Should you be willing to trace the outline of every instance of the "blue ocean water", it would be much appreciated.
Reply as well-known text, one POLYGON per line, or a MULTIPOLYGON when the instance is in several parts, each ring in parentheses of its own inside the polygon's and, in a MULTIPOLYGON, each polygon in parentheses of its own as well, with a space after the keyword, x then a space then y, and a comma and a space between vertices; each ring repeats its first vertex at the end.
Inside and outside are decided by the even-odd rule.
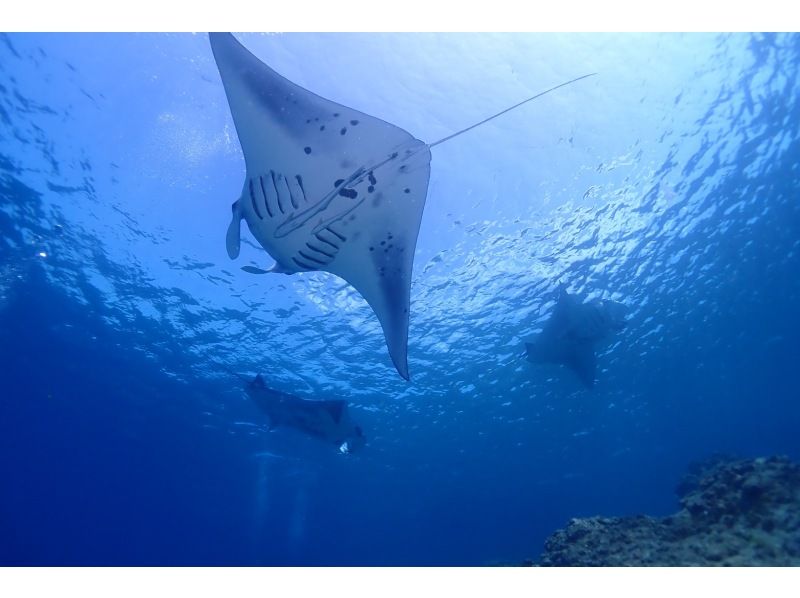
POLYGON ((232 203, 240 194, 245 165, 206 35, 172 34, 6 34, 0 42, 0 565, 476 565, 536 558, 547 536, 577 515, 667 514, 677 509, 674 489, 690 462, 718 453, 748 456, 783 454, 800 459, 799 329, 800 325, 800 36, 748 34, 437 34, 240 34, 241 42, 285 77, 325 97, 383 119, 430 143, 565 80, 596 71, 598 75, 548 95, 432 150, 431 181, 415 259, 409 339, 410 384, 392 368, 378 321, 361 297, 340 280, 322 273, 252 276, 239 266, 269 267, 271 261, 246 232, 240 259, 229 261, 224 242, 232 203), (527 363, 523 344, 539 330, 554 306, 560 282, 582 297, 614 299, 629 307, 628 326, 600 351, 597 384, 587 391, 568 369, 527 363), (350 456, 302 435, 271 430, 234 373, 265 376, 273 387, 306 398, 346 399, 369 439, 365 449, 350 456))

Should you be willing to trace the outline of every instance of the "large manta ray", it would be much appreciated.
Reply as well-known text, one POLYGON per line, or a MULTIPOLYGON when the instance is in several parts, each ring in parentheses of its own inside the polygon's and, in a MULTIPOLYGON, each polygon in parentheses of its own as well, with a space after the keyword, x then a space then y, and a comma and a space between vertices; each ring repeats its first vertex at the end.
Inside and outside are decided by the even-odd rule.
POLYGON ((229 33, 209 33, 211 46, 223 83, 246 163, 246 176, 241 195, 232 206, 233 217, 226 236, 227 251, 232 260, 239 256, 241 219, 245 220, 253 236, 277 263, 269 270, 243 267, 251 273, 275 272, 288 274, 321 270, 337 275, 353 286, 368 302, 381 323, 391 359, 400 375, 408 381, 407 346, 413 257, 426 198, 430 172, 431 148, 536 98, 589 75, 558 85, 435 143, 426 144, 397 126, 321 97, 287 80, 253 55, 229 33))
POLYGON ((627 308, 623 304, 609 300, 596 299, 583 304, 578 297, 567 293, 566 289, 562 284, 559 288, 558 301, 549 318, 544 324, 542 332, 535 337, 531 343, 526 343, 527 360, 533 363, 552 363, 564 365, 574 371, 585 386, 591 389, 594 385, 596 374, 596 344, 624 328, 627 308))

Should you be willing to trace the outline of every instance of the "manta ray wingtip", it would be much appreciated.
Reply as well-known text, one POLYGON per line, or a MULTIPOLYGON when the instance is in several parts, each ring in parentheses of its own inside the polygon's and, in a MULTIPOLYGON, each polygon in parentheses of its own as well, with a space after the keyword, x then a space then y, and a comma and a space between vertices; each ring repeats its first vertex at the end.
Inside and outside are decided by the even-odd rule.
POLYGON ((208 37, 212 50, 216 54, 217 49, 224 41, 227 36, 232 36, 232 34, 224 32, 208 32, 208 37))
POLYGON ((208 32, 209 39, 212 44, 223 41, 227 38, 231 38, 233 37, 232 33, 228 32, 208 32))
POLYGON ((402 378, 409 382, 410 382, 410 376, 407 363, 402 365, 402 366, 396 363, 395 364, 396 369, 402 378))
POLYGON ((403 339, 397 336, 391 334, 387 334, 384 328, 384 335, 390 358, 398 374, 406 381, 410 381, 410 377, 408 365, 407 352, 407 336, 403 339))

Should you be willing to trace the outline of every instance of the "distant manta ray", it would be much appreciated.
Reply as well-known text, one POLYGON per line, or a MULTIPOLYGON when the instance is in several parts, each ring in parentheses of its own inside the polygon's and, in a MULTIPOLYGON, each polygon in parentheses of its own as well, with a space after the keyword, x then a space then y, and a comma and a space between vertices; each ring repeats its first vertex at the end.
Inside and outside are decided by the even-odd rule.
POLYGON ((407 347, 413 258, 429 182, 431 153, 430 149, 547 93, 590 76, 579 77, 538 94, 469 127, 428 145, 399 127, 321 97, 287 80, 253 55, 229 33, 209 33, 211 46, 222 80, 246 164, 246 176, 241 195, 232 205, 232 220, 227 232, 226 245, 229 258, 236 259, 240 249, 240 221, 244 219, 254 237, 276 262, 268 271, 246 266, 242 268, 250 273, 327 271, 345 280, 364 297, 381 323, 390 356, 399 374, 408 381, 407 347))
POLYGON ((596 361, 595 348, 597 343, 625 327, 626 306, 614 301, 597 299, 583 304, 577 296, 567 294, 566 288, 562 284, 559 288, 558 301, 550 317, 545 323, 542 331, 532 343, 526 343, 527 360, 533 363, 553 363, 565 365, 574 371, 584 385, 590 388, 594 386, 596 374, 596 361))
POLYGON ((315 400, 305 399, 269 388, 260 373, 252 381, 247 383, 246 390, 249 396, 267 416, 270 429, 281 427, 293 429, 336 446, 341 453, 348 454, 360 449, 365 445, 366 439, 361 428, 352 421, 345 400, 315 400))

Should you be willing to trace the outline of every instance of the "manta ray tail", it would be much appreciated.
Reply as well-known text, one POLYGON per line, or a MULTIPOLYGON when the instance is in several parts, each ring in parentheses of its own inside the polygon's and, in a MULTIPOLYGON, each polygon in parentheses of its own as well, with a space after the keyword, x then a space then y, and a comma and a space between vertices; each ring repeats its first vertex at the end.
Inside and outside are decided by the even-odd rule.
POLYGON ((586 78, 596 75, 598 73, 590 73, 565 82, 539 93, 497 113, 481 121, 430 144, 427 146, 430 148, 450 140, 486 123, 535 99, 539 98, 556 90, 586 78))

